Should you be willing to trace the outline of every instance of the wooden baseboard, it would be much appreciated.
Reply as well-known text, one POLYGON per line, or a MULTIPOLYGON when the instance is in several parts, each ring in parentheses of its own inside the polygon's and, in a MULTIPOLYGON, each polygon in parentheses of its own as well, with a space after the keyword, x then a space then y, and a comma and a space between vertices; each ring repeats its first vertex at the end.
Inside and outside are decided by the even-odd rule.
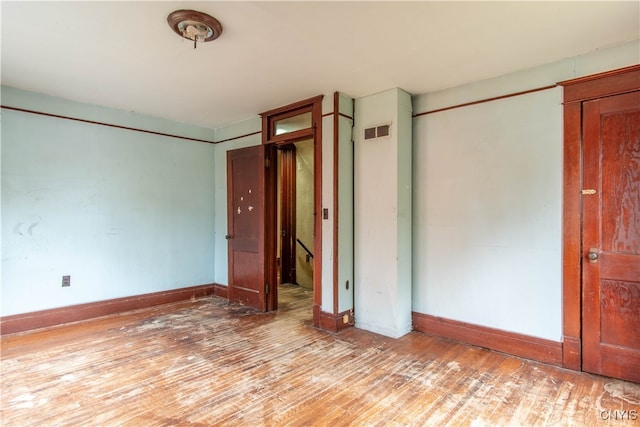
POLYGON ((0 334, 5 335, 80 321, 142 308, 213 295, 220 296, 226 298, 226 287, 218 284, 203 285, 158 292, 77 305, 1 317, 0 322, 0 334))
POLYGON ((581 342, 580 338, 574 337, 565 336, 563 340, 562 348, 563 350, 562 354, 563 360, 562 365, 566 368, 580 371, 582 367, 581 364, 581 342))
POLYGON ((335 315, 331 313, 320 311, 319 320, 319 328, 331 332, 338 332, 348 327, 353 326, 354 322, 353 311, 350 310, 345 312, 335 315))
POLYGON ((228 286, 223 285, 219 284, 213 284, 214 288, 214 295, 221 298, 228 299, 228 286))
POLYGON ((314 304, 313 307, 313 316, 312 323, 314 327, 319 328, 320 326, 320 320, 321 306, 318 304, 314 304))
POLYGON ((521 357, 559 366, 563 366, 563 358, 562 343, 535 337, 466 323, 414 312, 412 313, 413 329, 417 331, 446 338, 521 357))

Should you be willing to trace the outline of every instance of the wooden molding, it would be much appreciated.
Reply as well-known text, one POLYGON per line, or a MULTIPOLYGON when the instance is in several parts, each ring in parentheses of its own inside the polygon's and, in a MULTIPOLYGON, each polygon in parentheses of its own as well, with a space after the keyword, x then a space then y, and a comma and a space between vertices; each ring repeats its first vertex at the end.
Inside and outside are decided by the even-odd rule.
POLYGON ((563 177, 562 248, 562 271, 563 327, 564 343, 571 342, 571 351, 563 352, 564 366, 568 368, 572 366, 580 371, 581 328, 581 244, 580 240, 581 230, 581 127, 581 106, 578 102, 571 104, 565 104, 564 113, 563 177), (572 353, 577 352, 577 367, 575 367, 575 358, 572 353))
POLYGON ((333 284, 332 288, 333 296, 333 313, 338 313, 339 277, 339 223, 338 219, 339 209, 339 93, 334 91, 333 102, 333 181, 333 228, 332 232, 333 236, 332 242, 333 248, 333 252, 332 256, 333 260, 333 284))
MULTIPOLYGON (((314 305, 321 306, 322 302, 322 231, 322 196, 323 192, 322 181, 323 176, 322 171, 323 164, 322 151, 322 96, 311 98, 314 100, 312 113, 314 130, 314 212, 315 216, 314 227, 314 264, 313 277, 314 305)), ((318 325, 320 321, 319 318, 320 310, 316 311, 315 308, 313 314, 314 316, 313 321, 314 325, 318 325)))
POLYGON ((240 139, 251 136, 260 134, 263 132, 261 131, 256 131, 254 132, 253 132, 237 136, 228 138, 218 141, 215 142, 215 144, 218 144, 227 142, 235 140, 240 139))
POLYGON ((413 312, 412 314, 413 330, 450 339, 517 356, 558 366, 562 366, 563 356, 563 350, 562 343, 521 334, 501 330, 413 312))
POLYGON ((143 308, 213 295, 226 297, 226 286, 215 284, 203 285, 158 292, 89 303, 27 313, 0 317, 0 334, 5 335, 37 329, 61 325, 67 323, 85 320, 143 308))
POLYGON ((413 114, 412 118, 416 118, 422 116, 445 111, 485 103, 528 94, 541 91, 552 89, 558 86, 555 83, 554 85, 550 85, 527 90, 498 96, 464 103, 436 109, 419 113, 413 114))
POLYGON ((557 83, 564 87, 564 102, 567 103, 587 100, 620 94, 640 89, 640 65, 632 66, 593 75, 577 78, 557 83))
POLYGON ((280 229, 284 235, 289 238, 281 240, 279 245, 280 249, 280 283, 297 283, 296 266, 296 249, 297 230, 296 223, 297 193, 296 189, 297 181, 297 148, 293 145, 286 145, 280 151, 280 165, 278 173, 280 180, 278 184, 278 191, 281 195, 279 202, 280 204, 278 211, 280 229))
POLYGON ((228 286, 219 284, 215 283, 217 284, 213 284, 214 288, 214 292, 213 295, 221 298, 228 299, 228 286))
POLYGON ((312 322, 313 326, 319 328, 320 326, 320 321, 321 307, 319 303, 315 302, 315 291, 314 293, 314 303, 312 312, 313 314, 312 318, 313 316, 312 322))
POLYGON ((569 337, 565 336, 563 340, 562 353, 562 365, 564 368, 576 370, 581 371, 581 341, 579 337, 569 337))
POLYGON ((563 191, 562 238, 563 340, 562 364, 565 368, 582 370, 582 294, 581 271, 582 204, 582 101, 629 92, 640 89, 640 65, 632 66, 557 83, 564 88, 563 141, 563 191))
POLYGON ((354 311, 351 310, 335 315, 331 313, 320 311, 319 318, 319 328, 326 331, 333 332, 338 332, 349 327, 353 326, 354 322, 353 312, 354 311), (345 319, 347 320, 345 323, 345 319))
POLYGON ((280 114, 291 110, 295 110, 301 108, 314 104, 322 102, 324 95, 318 95, 313 97, 289 104, 261 113, 260 112, 260 116, 272 116, 280 114))
POLYGON ((201 139, 165 133, 126 126, 79 118, 56 114, 49 113, 27 109, 9 106, 5 105, 1 105, 0 108, 16 111, 32 114, 61 119, 108 127, 137 132, 180 139, 184 140, 214 144, 217 142, 201 139))
MULTIPOLYGON (((320 321, 320 306, 322 302, 322 238, 322 187, 322 101, 324 94, 313 97, 261 113, 262 121, 262 144, 274 146, 283 143, 291 143, 301 139, 313 138, 314 144, 314 232, 315 237, 313 248, 313 292, 314 296, 313 319, 313 325, 317 327, 320 321), (304 111, 312 111, 312 124, 311 128, 288 133, 281 135, 271 135, 271 121, 276 116, 281 118, 291 114, 296 114, 304 111)), ((274 234, 272 245, 273 255, 270 259, 274 266, 276 261, 275 250, 275 236, 274 234)), ((277 308, 277 287, 276 292, 272 293, 274 299, 269 310, 277 308)), ((275 212, 275 202, 271 202, 272 206, 271 210, 275 212)), ((275 219, 271 228, 275 231, 275 219)), ((267 199, 274 201, 274 196, 267 199)), ((275 278, 275 269, 273 275, 275 278)))
POLYGON ((601 80, 601 79, 637 71, 640 71, 640 64, 636 64, 630 66, 603 72, 591 75, 580 77, 559 82, 556 84, 563 86, 601 80))

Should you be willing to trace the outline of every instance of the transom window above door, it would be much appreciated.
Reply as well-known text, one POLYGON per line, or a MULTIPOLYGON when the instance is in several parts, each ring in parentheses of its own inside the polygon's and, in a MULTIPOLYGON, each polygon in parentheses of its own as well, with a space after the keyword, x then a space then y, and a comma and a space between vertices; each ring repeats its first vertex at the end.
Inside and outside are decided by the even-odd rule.
POLYGON ((313 136, 313 118, 312 105, 308 106, 270 115, 267 118, 268 124, 267 142, 278 142, 296 140, 303 138, 307 138, 313 136))
POLYGON ((273 125, 273 136, 281 135, 287 133, 310 128, 312 127, 312 114, 310 110, 306 112, 302 113, 292 116, 274 120, 273 125))

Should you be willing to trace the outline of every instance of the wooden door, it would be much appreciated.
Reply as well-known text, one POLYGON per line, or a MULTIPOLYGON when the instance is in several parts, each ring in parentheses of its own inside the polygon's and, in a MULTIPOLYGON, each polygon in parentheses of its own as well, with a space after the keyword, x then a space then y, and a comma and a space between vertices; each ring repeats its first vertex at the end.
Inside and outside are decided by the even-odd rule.
POLYGON ((582 252, 583 257, 582 278, 583 319, 582 340, 583 370, 607 376, 640 382, 640 91, 588 101, 583 103, 583 225, 582 252))
POLYGON ((268 192, 266 185, 268 181, 266 171, 268 164, 266 146, 260 145, 227 152, 228 240, 228 293, 229 301, 244 304, 265 312, 268 308, 267 295, 269 290, 270 270, 268 263, 268 251, 266 247, 266 199, 268 192))
POLYGON ((295 145, 291 144, 281 147, 281 188, 280 195, 281 207, 280 211, 281 215, 281 283, 285 283, 296 284, 296 150, 295 145))

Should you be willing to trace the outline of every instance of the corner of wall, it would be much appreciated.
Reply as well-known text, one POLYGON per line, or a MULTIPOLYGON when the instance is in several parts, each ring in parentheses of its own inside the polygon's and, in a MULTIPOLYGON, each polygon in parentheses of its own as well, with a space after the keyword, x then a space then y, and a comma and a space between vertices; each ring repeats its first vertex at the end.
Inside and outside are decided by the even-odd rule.
POLYGON ((357 327, 395 337, 400 336, 411 330, 411 148, 411 99, 408 92, 395 88, 380 93, 357 99, 355 104, 354 173, 354 239, 355 321, 357 327), (374 128, 374 138, 365 137, 365 129, 374 128), (388 132, 383 131, 388 124, 388 132))

